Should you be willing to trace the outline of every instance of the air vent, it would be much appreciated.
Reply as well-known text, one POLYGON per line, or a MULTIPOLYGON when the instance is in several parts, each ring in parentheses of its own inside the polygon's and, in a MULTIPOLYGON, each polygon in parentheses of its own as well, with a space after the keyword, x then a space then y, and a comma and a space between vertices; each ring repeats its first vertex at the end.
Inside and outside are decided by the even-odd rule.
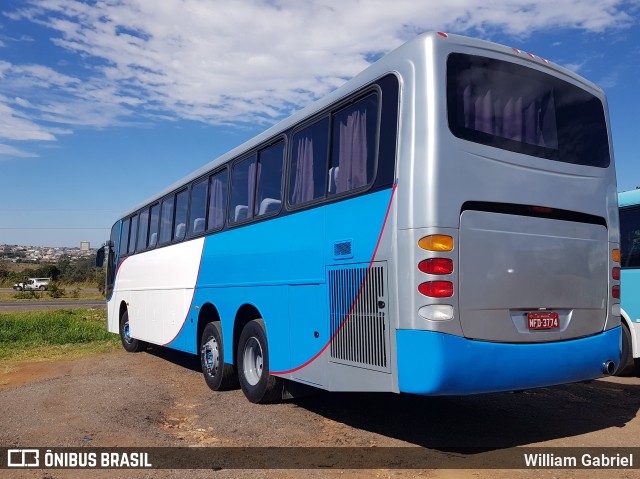
POLYGON ((352 246, 352 240, 341 240, 334 243, 333 253, 334 255, 334 259, 347 259, 353 257, 352 246))
POLYGON ((388 329, 387 300, 385 291, 386 271, 384 263, 379 262, 370 266, 329 269, 328 275, 330 298, 330 325, 333 339, 330 348, 330 358, 334 362, 361 366, 376 370, 388 371, 388 329))

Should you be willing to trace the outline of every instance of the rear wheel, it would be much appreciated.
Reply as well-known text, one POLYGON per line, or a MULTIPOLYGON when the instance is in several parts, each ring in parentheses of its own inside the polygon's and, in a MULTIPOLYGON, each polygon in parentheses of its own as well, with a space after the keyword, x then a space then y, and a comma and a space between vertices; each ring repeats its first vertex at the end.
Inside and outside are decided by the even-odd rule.
POLYGON ((128 315, 128 311, 125 311, 120 321, 120 336, 124 349, 128 352, 138 352, 143 350, 147 348, 147 343, 131 337, 130 332, 130 328, 128 315))
POLYGON ((237 360, 239 381, 244 394, 252 403, 265 403, 277 401, 282 399, 283 389, 283 380, 269 374, 269 361, 268 348, 263 319, 256 319, 247 323, 242 331, 237 350, 237 360))
POLYGON ((222 338, 221 326, 219 322, 213 322, 206 325, 200 341, 200 355, 202 370, 206 383, 212 390, 217 391, 231 389, 237 386, 238 380, 234 366, 224 362, 224 348, 222 338))
POLYGON ((44 286, 40 286, 39 289, 42 293, 43 292, 46 290, 46 287, 44 286))
POLYGON ((622 347, 620 364, 615 373, 616 376, 629 376, 634 373, 635 367, 633 355, 631 334, 629 329, 623 322, 622 329, 622 347))

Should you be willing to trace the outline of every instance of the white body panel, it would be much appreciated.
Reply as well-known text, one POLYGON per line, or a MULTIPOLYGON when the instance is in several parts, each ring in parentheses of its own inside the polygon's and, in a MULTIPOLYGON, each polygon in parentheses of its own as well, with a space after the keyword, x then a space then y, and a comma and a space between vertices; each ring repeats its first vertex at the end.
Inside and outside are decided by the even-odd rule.
POLYGON ((632 344, 632 352, 634 358, 640 358, 640 325, 635 321, 637 320, 632 320, 624 309, 621 310, 621 315, 623 319, 629 328, 631 334, 632 344))
POLYGON ((132 337, 156 344, 166 344, 175 338, 183 324, 191 304, 198 275, 204 242, 204 237, 128 257, 121 264, 117 274, 113 297, 109 302, 109 331, 118 333, 119 329, 118 321, 120 304, 124 301, 127 305, 131 328, 130 333, 132 337), (175 265, 175 268, 167 269, 167 265, 175 265))

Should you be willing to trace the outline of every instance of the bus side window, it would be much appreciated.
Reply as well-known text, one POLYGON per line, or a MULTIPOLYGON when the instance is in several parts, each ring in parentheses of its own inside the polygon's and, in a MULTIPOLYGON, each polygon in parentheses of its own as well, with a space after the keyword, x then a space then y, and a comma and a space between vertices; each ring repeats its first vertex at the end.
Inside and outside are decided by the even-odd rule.
POLYGON ((333 127, 331 165, 329 171, 328 194, 339 194, 363 187, 371 183, 374 174, 378 108, 378 98, 376 94, 372 94, 359 101, 342 109, 333 115, 333 127))
POLYGON ((113 226, 111 230, 110 239, 112 246, 113 251, 116 256, 118 255, 119 249, 120 222, 121 221, 117 221, 113 226))
POLYGON ((213 231, 221 229, 224 225, 226 211, 228 174, 226 169, 210 177, 210 188, 209 205, 207 227, 207 231, 213 231))
POLYGON ((158 239, 158 230, 160 209, 160 205, 157 203, 151 207, 150 212, 149 242, 149 248, 153 248, 157 245, 158 239))
POLYGON ((288 200, 290 205, 295 206, 304 204, 325 196, 326 187, 328 154, 329 117, 326 117, 295 133, 292 139, 292 145, 291 164, 289 180, 289 193, 288 200))
POLYGON ((130 219, 128 218, 123 221, 122 226, 122 230, 120 244, 119 254, 121 258, 127 255, 128 253, 129 232, 130 228, 130 219))
POLYGON ((169 242, 172 238, 172 233, 174 210, 174 195, 168 197, 163 200, 161 209, 160 230, 160 244, 164 244, 169 242))
POLYGON ((131 218, 131 226, 129 239, 128 252, 129 254, 133 254, 135 251, 136 242, 138 229, 138 216, 136 215, 131 218))
POLYGON ((253 207, 255 202, 256 174, 256 156, 254 155, 235 164, 232 170, 231 197, 231 205, 229 213, 229 222, 236 223, 252 218, 254 214, 253 207))
POLYGON ((280 210, 281 200, 281 192, 282 174, 284 151, 284 141, 280 141, 264 149, 259 152, 257 187, 257 191, 254 208, 256 216, 275 213, 280 210))
POLYGON ((145 208, 140 214, 139 219, 139 229, 137 245, 136 251, 142 251, 146 248, 147 244, 148 235, 149 217, 149 209, 145 208))
POLYGON ((640 226, 640 208, 624 208, 619 211, 620 219, 620 223, 621 263, 621 267, 640 267, 640 226))
POLYGON ((188 196, 188 190, 184 190, 176 194, 175 232, 174 237, 175 240, 181 240, 185 237, 186 229, 187 216, 188 196))
POLYGON ((205 231, 205 219, 207 203, 208 184, 208 180, 203 180, 194 184, 191 189, 191 197, 189 221, 189 235, 194 235, 205 231))

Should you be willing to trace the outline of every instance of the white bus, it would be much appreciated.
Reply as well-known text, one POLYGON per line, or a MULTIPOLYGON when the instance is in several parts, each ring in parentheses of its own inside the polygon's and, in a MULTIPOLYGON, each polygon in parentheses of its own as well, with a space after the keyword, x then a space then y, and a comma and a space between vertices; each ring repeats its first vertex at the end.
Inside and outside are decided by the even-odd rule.
POLYGON ((200 355, 205 380, 214 391, 240 386, 249 400, 260 403, 279 399, 289 380, 332 391, 386 391, 433 395, 455 395, 530 388, 590 379, 613 373, 620 360, 619 281, 611 274, 620 264, 615 172, 605 94, 591 82, 538 56, 505 46, 443 33, 423 34, 379 60, 339 89, 124 213, 115 223, 105 250, 108 261, 108 330, 120 334, 127 351, 140 351, 149 343, 200 355))

